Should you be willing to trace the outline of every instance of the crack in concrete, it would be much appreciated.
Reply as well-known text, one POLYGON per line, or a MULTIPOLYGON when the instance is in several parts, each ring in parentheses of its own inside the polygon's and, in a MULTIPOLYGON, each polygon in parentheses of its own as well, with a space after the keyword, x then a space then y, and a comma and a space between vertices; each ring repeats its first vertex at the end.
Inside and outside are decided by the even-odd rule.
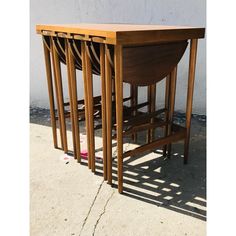
POLYGON ((90 207, 86 217, 84 220, 83 224, 80 231, 79 236, 80 236, 83 230, 88 218, 93 207, 98 196, 102 186, 104 182, 104 180, 103 180, 100 185, 96 194, 90 207))
POLYGON ((95 234, 96 229, 102 217, 105 213, 106 212, 106 208, 109 202, 113 196, 115 192, 114 189, 112 193, 110 196, 107 200, 105 204, 102 212, 99 216, 97 220, 95 225, 94 226, 93 232, 92 236, 96 235, 95 234))

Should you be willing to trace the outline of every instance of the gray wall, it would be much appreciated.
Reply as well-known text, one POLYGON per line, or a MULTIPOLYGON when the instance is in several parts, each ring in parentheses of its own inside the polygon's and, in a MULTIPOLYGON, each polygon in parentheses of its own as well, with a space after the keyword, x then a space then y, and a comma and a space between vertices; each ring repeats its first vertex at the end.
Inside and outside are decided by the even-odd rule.
MULTIPOLYGON (((107 0, 42 0, 31 0, 31 17, 30 34, 31 38, 30 43, 30 79, 30 100, 31 106, 48 107, 48 100, 42 44, 40 35, 35 34, 35 24, 48 24, 53 23, 55 24, 88 22, 97 23, 126 23, 149 24, 184 25, 205 27, 206 18, 206 5, 205 0, 121 0, 117 1, 107 0)), ((205 114, 206 110, 206 39, 199 41, 195 88, 194 96, 193 113, 205 114)), ((185 111, 186 97, 187 78, 188 72, 188 50, 187 50, 178 67, 178 76, 176 104, 176 110, 185 111)), ((164 82, 160 82, 157 91, 157 106, 163 104, 163 100, 164 82)), ((81 78, 81 72, 78 73, 78 90, 79 98, 83 98, 83 86, 81 78)), ((94 91, 95 95, 100 94, 100 83, 98 78, 94 78, 94 91)), ((63 66, 63 83, 65 86, 65 96, 68 100, 68 92, 66 81, 66 72, 63 66)), ((143 88, 139 90, 139 98, 141 102, 146 99, 146 89, 143 88)), ((125 94, 128 94, 128 86, 125 86, 125 94)))

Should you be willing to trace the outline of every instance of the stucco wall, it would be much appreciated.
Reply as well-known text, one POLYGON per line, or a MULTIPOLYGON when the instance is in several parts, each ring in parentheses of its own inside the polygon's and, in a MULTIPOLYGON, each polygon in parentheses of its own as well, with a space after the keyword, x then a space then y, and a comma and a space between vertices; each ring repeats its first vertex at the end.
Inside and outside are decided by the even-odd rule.
MULTIPOLYGON (((35 33, 35 25, 39 24, 56 23, 54 24, 65 23, 78 23, 82 22, 103 23, 124 23, 182 25, 199 26, 204 27, 206 19, 205 7, 205 0, 140 0, 83 0, 31 0, 31 19, 30 34, 31 38, 30 43, 30 64, 31 68, 30 73, 30 101, 32 106, 47 107, 49 106, 48 100, 47 87, 45 75, 45 69, 41 37, 35 33)), ((195 88, 194 96, 193 113, 205 114, 206 110, 206 40, 199 40, 195 88)), ((176 110, 184 111, 186 102, 186 92, 188 69, 188 50, 187 50, 178 67, 178 78, 176 100, 176 110)), ((159 82, 157 89, 157 105, 163 104, 164 82, 159 82)), ((78 73, 78 90, 79 98, 83 98, 83 84, 81 79, 81 72, 78 73)), ((100 82, 98 78, 94 78, 94 91, 95 95, 100 93, 100 82)), ((146 99, 146 89, 143 88, 139 90, 139 98, 141 102, 146 99)), ((65 67, 63 67, 64 82, 65 88, 65 97, 68 98, 65 67)), ((128 87, 125 85, 125 94, 128 94, 128 87)))

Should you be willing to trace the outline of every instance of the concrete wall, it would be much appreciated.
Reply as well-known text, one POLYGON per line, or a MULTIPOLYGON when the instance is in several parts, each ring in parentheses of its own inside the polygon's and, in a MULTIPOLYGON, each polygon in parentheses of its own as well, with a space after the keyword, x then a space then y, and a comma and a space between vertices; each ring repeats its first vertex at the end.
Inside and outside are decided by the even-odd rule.
MULTIPOLYGON (((35 33, 35 24, 66 23, 78 23, 82 22, 103 23, 124 23, 182 25, 197 26, 204 27, 206 20, 206 5, 205 0, 120 0, 118 1, 106 0, 31 0, 31 19, 30 32, 31 38, 30 63, 31 67, 30 74, 30 100, 32 106, 49 107, 45 74, 45 69, 41 37, 35 33)), ((206 110, 206 39, 199 41, 194 99, 193 112, 200 114, 205 114, 206 110)), ((186 92, 188 69, 188 50, 187 50, 178 67, 178 76, 176 104, 176 110, 184 111, 186 102, 186 92)), ((160 82, 157 91, 157 105, 163 104, 163 99, 164 83, 160 82)), ((81 73, 78 73, 78 90, 79 98, 83 98, 83 86, 81 78, 81 73)), ((94 91, 95 95, 100 94, 100 83, 98 78, 94 78, 94 91)), ((140 101, 146 100, 146 89, 143 88, 139 90, 140 94, 140 101)), ((65 90, 65 97, 68 98, 65 67, 63 71, 65 90)), ((125 94, 128 94, 128 86, 125 86, 125 94)))

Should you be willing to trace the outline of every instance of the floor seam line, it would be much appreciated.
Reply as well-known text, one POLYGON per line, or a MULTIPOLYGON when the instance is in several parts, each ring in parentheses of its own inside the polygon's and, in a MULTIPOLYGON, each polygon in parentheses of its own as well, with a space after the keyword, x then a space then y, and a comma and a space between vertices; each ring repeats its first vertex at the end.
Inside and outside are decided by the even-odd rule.
POLYGON ((109 202, 113 196, 115 192, 114 189, 112 193, 110 196, 107 200, 103 208, 103 210, 101 214, 99 216, 94 226, 93 232, 92 236, 96 235, 95 234, 96 229, 102 217, 105 213, 106 212, 106 208, 109 202))
POLYGON ((103 180, 100 185, 96 194, 91 205, 87 214, 85 218, 79 234, 80 236, 82 232, 89 216, 93 207, 98 196, 100 192, 102 186, 104 182, 104 180, 103 180))

